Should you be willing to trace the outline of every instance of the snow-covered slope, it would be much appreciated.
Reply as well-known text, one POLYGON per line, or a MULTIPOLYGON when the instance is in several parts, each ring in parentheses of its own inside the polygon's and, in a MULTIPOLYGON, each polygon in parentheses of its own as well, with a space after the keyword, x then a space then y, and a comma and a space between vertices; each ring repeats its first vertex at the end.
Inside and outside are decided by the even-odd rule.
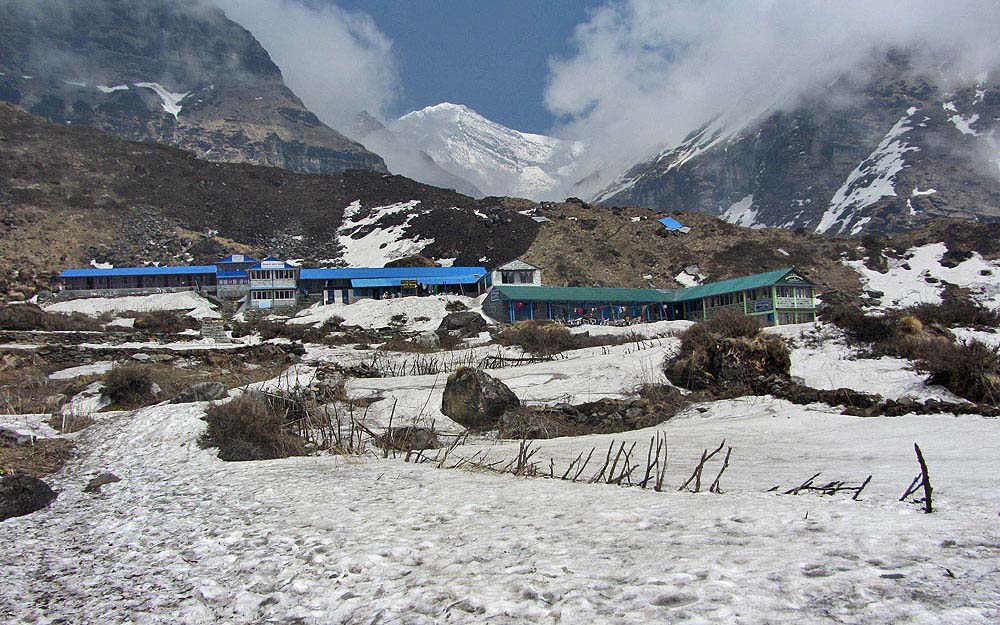
POLYGON ((1000 153, 997 121, 1000 117, 1000 85, 994 75, 948 89, 912 76, 905 59, 884 59, 864 74, 864 82, 845 76, 796 99, 785 101, 758 111, 729 110, 629 168, 592 198, 607 205, 631 205, 660 210, 701 211, 742 226, 800 228, 831 235, 854 235, 869 231, 891 232, 912 229, 941 218, 971 218, 996 219, 1000 214, 1000 153))
POLYGON ((442 167, 453 174, 469 181, 487 195, 505 195, 544 199, 557 199, 561 190, 576 172, 576 161, 584 146, 578 142, 570 142, 543 135, 523 133, 487 119, 465 106, 448 103, 443 103, 412 112, 389 124, 391 130, 406 141, 426 152, 442 167))

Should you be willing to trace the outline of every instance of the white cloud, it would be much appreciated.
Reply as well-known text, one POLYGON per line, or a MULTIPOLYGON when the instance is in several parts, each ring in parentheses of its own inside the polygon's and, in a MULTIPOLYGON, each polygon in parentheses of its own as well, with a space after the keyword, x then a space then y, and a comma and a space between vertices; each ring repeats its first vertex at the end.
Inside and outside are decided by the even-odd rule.
POLYGON ((897 47, 909 50, 931 79, 942 81, 968 79, 1000 65, 1000 4, 993 0, 759 0, 708 0, 701 2, 670 0, 633 0, 609 3, 591 14, 574 32, 574 54, 550 61, 550 75, 545 97, 548 108, 564 119, 557 133, 568 138, 588 140, 591 158, 621 166, 634 162, 667 145, 678 143, 685 134, 717 115, 747 117, 790 103, 815 86, 826 85, 848 71, 856 71, 880 49, 897 47))
POLYGON ((331 4, 320 5, 296 0, 208 0, 224 10, 229 18, 245 27, 256 37, 281 69, 286 83, 321 120, 343 132, 349 131, 358 112, 366 110, 378 118, 393 104, 398 88, 398 74, 391 41, 380 31, 372 18, 364 13, 347 11, 331 4))

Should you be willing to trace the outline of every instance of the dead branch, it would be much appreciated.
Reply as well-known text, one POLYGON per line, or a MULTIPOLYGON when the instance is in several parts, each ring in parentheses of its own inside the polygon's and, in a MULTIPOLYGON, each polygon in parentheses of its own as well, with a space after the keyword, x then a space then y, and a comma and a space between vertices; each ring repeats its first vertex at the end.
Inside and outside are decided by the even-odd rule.
POLYGON ((713 492, 719 494, 723 494, 720 485, 720 481, 723 474, 728 467, 732 449, 732 447, 728 447, 721 469, 709 488, 709 492, 713 492))

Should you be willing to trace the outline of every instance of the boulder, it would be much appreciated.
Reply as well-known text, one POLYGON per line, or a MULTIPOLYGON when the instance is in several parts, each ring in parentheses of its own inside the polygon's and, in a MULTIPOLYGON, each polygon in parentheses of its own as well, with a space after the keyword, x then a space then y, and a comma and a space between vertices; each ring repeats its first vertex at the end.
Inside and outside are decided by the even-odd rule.
POLYGON ((228 390, 223 384, 215 382, 202 382, 194 385, 182 392, 170 402, 174 404, 187 403, 205 401, 211 401, 225 398, 228 394, 228 390))
POLYGON ((421 332, 412 338, 410 341, 416 345, 433 349, 438 349, 441 345, 439 335, 433 332, 421 332))
POLYGON ((443 319, 436 332, 439 334, 453 333, 462 337, 473 337, 477 336, 486 329, 487 324, 485 319, 478 313, 470 311, 451 312, 443 319))
POLYGON ((19 516, 23 516, 44 508, 50 504, 56 499, 57 495, 44 481, 29 475, 15 473, 2 476, 0 480, 0 521, 19 516))
POLYGON ((91 493, 99 493, 102 487, 105 485, 121 481, 121 478, 110 472, 103 472, 92 478, 84 489, 84 492, 91 493))
POLYGON ((480 370, 466 367, 461 367, 449 376, 443 393, 442 412, 461 425, 468 428, 489 429, 496 427, 501 416, 507 408, 520 406, 520 401, 512 391, 503 383, 480 370))

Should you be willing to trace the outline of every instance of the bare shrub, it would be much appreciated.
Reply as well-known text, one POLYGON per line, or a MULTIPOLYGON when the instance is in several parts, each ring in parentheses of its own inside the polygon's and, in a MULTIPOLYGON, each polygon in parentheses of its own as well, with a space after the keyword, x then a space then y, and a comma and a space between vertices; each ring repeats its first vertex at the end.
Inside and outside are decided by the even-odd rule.
POLYGON ((552 355, 570 350, 622 344, 640 341, 643 337, 636 334, 616 335, 600 335, 592 336, 586 333, 573 333, 564 325, 548 320, 529 320, 515 323, 503 328, 494 336, 498 343, 505 346, 518 346, 526 352, 540 356, 552 355))
POLYGON ((857 342, 870 344, 884 341, 893 337, 895 333, 895 321, 892 317, 867 315, 858 307, 851 305, 840 305, 826 308, 822 313, 823 319, 842 329, 849 338, 857 342))
POLYGON ((664 372, 671 381, 691 389, 730 392, 742 392, 755 389, 762 379, 772 376, 788 376, 790 369, 790 353, 787 345, 781 337, 763 334, 755 320, 752 324, 731 317, 738 313, 725 313, 690 327, 681 337, 681 345, 678 353, 664 362, 664 372))
POLYGON ((570 349, 573 339, 569 329, 562 325, 549 321, 524 321, 513 324, 502 329, 497 336, 497 341, 502 345, 508 346, 513 345, 519 346, 526 352, 538 355, 551 355, 570 349))
POLYGON ((80 313, 64 314, 47 312, 34 304, 15 304, 11 305, 0 306, 0 329, 19 331, 99 331, 101 327, 98 321, 80 313))
POLYGON ((128 365, 114 367, 105 374, 103 394, 115 405, 122 408, 134 408, 147 404, 153 399, 152 378, 149 369, 140 365, 128 365))
POLYGON ((945 327, 976 327, 995 328, 1000 326, 1000 314, 968 298, 952 294, 945 297, 943 302, 939 304, 920 304, 910 308, 905 312, 920 320, 924 325, 938 324, 945 327))
POLYGON ((995 405, 1000 402, 1000 348, 990 347, 978 341, 971 341, 957 344, 944 341, 936 341, 932 349, 928 349, 917 358, 917 364, 919 369, 930 374, 928 383, 941 385, 957 395, 974 402, 995 405))
POLYGON ((468 308, 465 304, 460 301, 456 300, 449 300, 446 305, 445 308, 447 312, 459 312, 468 310, 468 308))
POLYGON ((432 428, 427 428, 412 426, 390 427, 378 441, 381 447, 390 450, 404 451, 434 449, 439 448, 443 446, 437 435, 432 428))
POLYGON ((257 394, 246 393, 231 401, 211 406, 206 413, 207 429, 198 443, 204 448, 219 448, 218 457, 226 461, 240 461, 263 460, 306 455, 304 440, 288 432, 284 414, 277 411, 257 394))
POLYGON ((200 329, 201 323, 197 320, 185 314, 176 311, 160 310, 156 311, 144 312, 136 314, 134 322, 134 329, 156 334, 176 334, 188 329, 200 329))

